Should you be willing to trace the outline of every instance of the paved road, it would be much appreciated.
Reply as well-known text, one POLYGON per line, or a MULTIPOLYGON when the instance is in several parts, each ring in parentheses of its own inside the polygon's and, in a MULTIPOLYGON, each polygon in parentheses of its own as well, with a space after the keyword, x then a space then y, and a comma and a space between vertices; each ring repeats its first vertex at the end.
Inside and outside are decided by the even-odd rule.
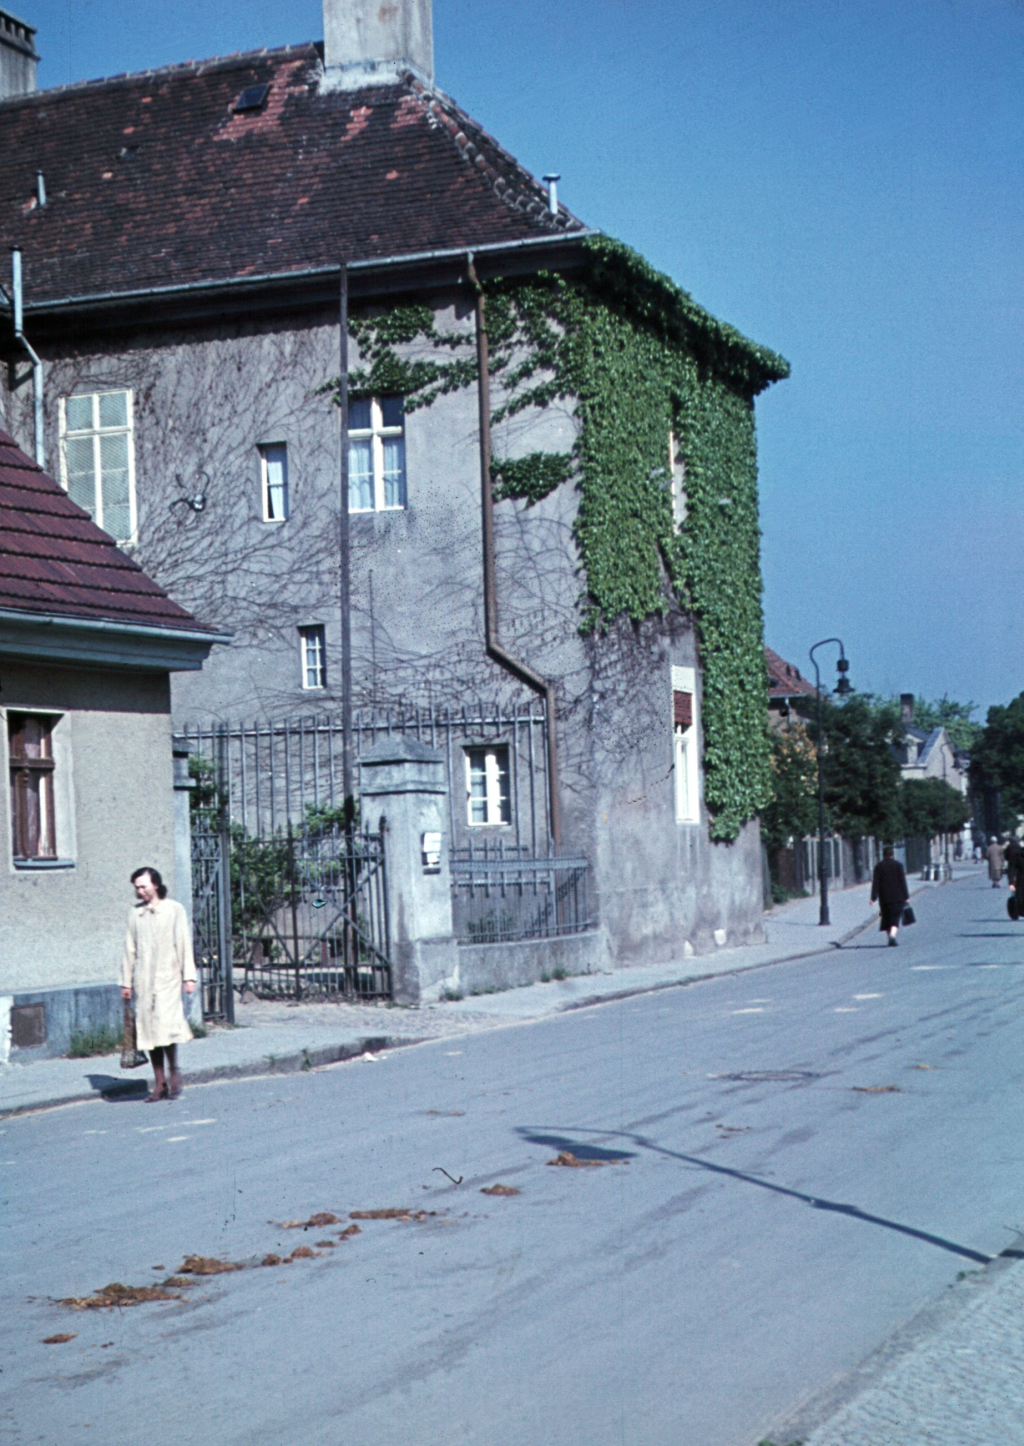
POLYGON ((1015 1239, 1023 1221, 1024 934, 1005 919, 1004 896, 974 877, 917 899, 920 923, 891 951, 871 932, 840 953, 577 1012, 547 1022, 434 1043, 317 1073, 195 1088, 174 1105, 94 1104, 5 1121, 0 1130, 0 1200, 6 1305, 1 1326, 0 1439, 22 1446, 137 1445, 163 1436, 221 1446, 401 1446, 455 1442, 483 1446, 749 1446, 874 1349, 887 1333, 1015 1239), (189 1252, 247 1262, 333 1237, 341 1228, 288 1231, 268 1222, 384 1207, 437 1211, 421 1221, 373 1221, 317 1258, 204 1279, 180 1302, 74 1313, 52 1303, 109 1283, 162 1280, 189 1252), (544 1164, 562 1150, 629 1163, 577 1169, 544 1164), (499 1181, 521 1194, 500 1199, 479 1192, 499 1181), (76 1332, 68 1344, 41 1344, 55 1332, 76 1332))

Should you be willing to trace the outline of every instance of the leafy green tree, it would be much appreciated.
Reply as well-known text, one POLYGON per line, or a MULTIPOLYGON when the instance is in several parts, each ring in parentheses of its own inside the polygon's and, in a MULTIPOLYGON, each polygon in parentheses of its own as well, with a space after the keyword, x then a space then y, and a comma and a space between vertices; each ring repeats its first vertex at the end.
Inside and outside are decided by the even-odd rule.
POLYGON ((760 815, 762 838, 771 851, 784 847, 790 837, 801 838, 813 831, 817 824, 816 759, 814 745, 805 727, 798 723, 771 734, 772 798, 760 815))
POLYGON ((900 791, 900 811, 903 827, 905 837, 931 838, 947 833, 958 833, 971 816, 970 804, 964 795, 938 778, 905 780, 900 791))
POLYGON ((995 705, 989 709, 986 725, 971 751, 971 780, 974 787, 994 789, 1001 793, 1003 807, 1013 814, 1024 813, 1024 692, 1007 705, 995 705))
MULTIPOLYGON (((898 837, 901 832, 900 799, 901 768, 894 750, 906 737, 897 703, 880 700, 868 694, 853 694, 840 704, 826 698, 823 703, 824 778, 827 821, 832 829, 848 837, 898 837)), ((808 715, 807 728, 812 741, 817 740, 817 705, 813 700, 804 705, 808 715)))
POLYGON ((983 730, 982 724, 972 720, 972 714, 978 710, 974 702, 961 703, 944 695, 940 700, 930 701, 920 697, 915 698, 915 724, 922 729, 929 730, 944 726, 955 748, 963 751, 971 752, 983 730))

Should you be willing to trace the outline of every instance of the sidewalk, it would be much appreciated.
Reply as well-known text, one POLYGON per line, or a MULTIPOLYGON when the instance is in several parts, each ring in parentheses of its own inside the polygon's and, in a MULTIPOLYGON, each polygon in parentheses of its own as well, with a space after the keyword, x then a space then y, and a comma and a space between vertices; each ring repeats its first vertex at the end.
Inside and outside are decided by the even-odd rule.
MULTIPOLYGON (((1024 1343, 1024 1270, 1018 1260, 997 1260, 983 1270, 970 1273, 950 1289, 943 1301, 896 1334, 859 1372, 857 1395, 809 1436, 800 1438, 803 1446, 1011 1446, 1024 1440, 1024 1372, 1020 1369, 1024 1343)), ((788 1432, 777 1439, 788 1444, 791 1438, 788 1432)))
MULTIPOLYGON (((208 1035, 187 1047, 183 1061, 187 1082, 200 1083, 227 1078, 300 1071, 409 1044, 544 1018, 570 1009, 803 957, 840 944, 876 918, 869 901, 869 888, 865 884, 830 895, 831 926, 818 926, 818 898, 800 899, 774 909, 764 917, 767 942, 653 966, 635 967, 412 1008, 381 1004, 293 1003, 282 1001, 254 1001, 236 1006, 236 1028, 211 1027, 208 1035)), ((58 1058, 0 1067, 0 1116, 83 1101, 106 1095, 145 1093, 147 1070, 121 1072, 117 1054, 85 1059, 58 1058)))

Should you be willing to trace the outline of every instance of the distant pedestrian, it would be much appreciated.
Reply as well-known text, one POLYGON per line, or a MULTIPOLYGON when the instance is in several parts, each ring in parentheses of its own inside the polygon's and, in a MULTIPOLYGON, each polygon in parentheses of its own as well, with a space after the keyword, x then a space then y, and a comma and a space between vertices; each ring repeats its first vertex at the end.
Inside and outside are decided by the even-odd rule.
POLYGON ((167 898, 167 889, 158 870, 147 866, 136 870, 130 878, 138 898, 129 916, 121 974, 122 997, 130 1000, 134 994, 138 1048, 149 1053, 154 1072, 154 1084, 146 1102, 177 1097, 183 1088, 177 1062, 177 1045, 193 1038, 182 1004, 182 987, 189 995, 195 991, 197 977, 186 912, 180 903, 167 898))
POLYGON ((910 897, 903 865, 895 859, 893 847, 887 844, 883 849, 883 858, 875 865, 870 899, 872 903, 878 902, 880 909, 880 930, 888 933, 889 948, 898 944, 897 935, 904 907, 910 897))
POLYGON ((1004 854, 1003 847, 997 838, 993 836, 986 851, 989 875, 993 888, 998 888, 1002 877, 1004 862, 1004 854))

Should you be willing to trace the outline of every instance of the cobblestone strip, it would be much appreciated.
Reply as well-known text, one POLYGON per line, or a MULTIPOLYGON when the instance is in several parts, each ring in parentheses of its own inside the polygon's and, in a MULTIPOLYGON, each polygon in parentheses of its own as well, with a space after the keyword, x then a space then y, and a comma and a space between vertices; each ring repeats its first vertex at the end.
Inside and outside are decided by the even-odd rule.
POLYGON ((979 1294, 929 1338, 918 1343, 882 1373, 881 1377, 806 1438, 806 1446, 1017 1446, 1024 1441, 1024 1263, 1001 1268, 992 1280, 970 1286, 979 1294))

